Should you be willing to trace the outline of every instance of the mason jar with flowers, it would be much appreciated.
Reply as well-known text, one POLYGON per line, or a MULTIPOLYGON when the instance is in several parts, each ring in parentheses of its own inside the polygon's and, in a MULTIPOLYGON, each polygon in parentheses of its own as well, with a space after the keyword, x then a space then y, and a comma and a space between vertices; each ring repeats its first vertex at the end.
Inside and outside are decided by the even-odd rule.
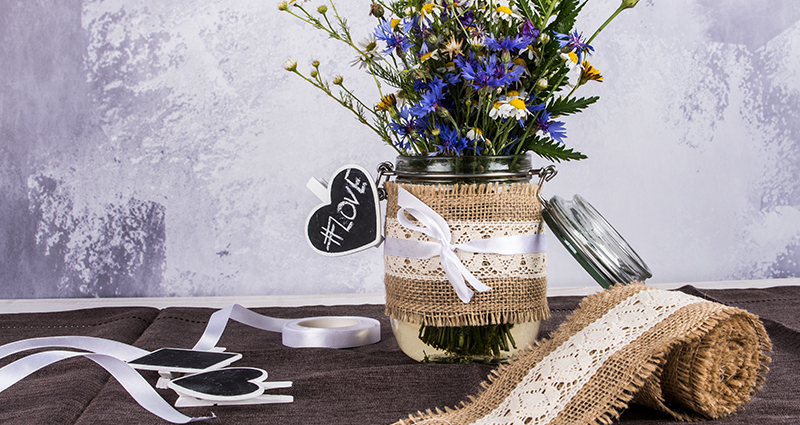
POLYGON ((396 151, 395 180, 386 182, 387 204, 384 253, 385 265, 386 311, 401 349, 416 360, 442 362, 503 362, 536 339, 540 321, 547 318, 544 230, 539 199, 542 179, 533 183, 530 178, 546 169, 532 167, 530 154, 555 162, 585 159, 585 155, 565 145, 566 126, 559 118, 578 113, 597 101, 598 96, 578 97, 575 91, 591 81, 602 82, 603 75, 589 63, 594 38, 623 10, 634 7, 639 0, 625 0, 588 39, 573 26, 587 0, 377 0, 364 10, 377 20, 374 29, 358 43, 333 2, 310 9, 305 1, 281 2, 277 7, 354 49, 353 65, 363 69, 374 78, 380 98, 362 102, 340 76, 325 77, 318 61, 313 61, 307 75, 299 70, 296 60, 287 60, 285 69, 298 75, 345 107, 396 151))

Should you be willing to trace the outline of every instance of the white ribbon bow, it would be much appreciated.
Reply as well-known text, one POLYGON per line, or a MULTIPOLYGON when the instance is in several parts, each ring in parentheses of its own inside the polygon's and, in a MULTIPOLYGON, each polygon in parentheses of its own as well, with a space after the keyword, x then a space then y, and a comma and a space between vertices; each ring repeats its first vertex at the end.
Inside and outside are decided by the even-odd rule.
POLYGON ((460 244, 451 244, 452 234, 447 222, 437 213, 405 189, 398 186, 398 204, 400 208, 397 214, 398 222, 407 228, 424 234, 438 242, 408 240, 386 237, 384 251, 388 255, 421 259, 439 256, 442 268, 460 300, 465 303, 469 302, 475 292, 467 286, 466 281, 477 291, 484 292, 493 289, 479 281, 461 262, 455 252, 456 249, 468 252, 507 255, 546 252, 546 240, 544 234, 505 236, 471 241, 460 244), (420 227, 415 225, 405 216, 406 211, 426 227, 420 227))

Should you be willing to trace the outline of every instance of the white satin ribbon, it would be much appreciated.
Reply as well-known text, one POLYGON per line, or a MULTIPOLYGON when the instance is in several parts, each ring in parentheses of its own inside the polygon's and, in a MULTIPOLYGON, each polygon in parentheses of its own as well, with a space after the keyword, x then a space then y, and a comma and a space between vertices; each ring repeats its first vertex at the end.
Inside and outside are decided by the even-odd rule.
POLYGON ((387 237, 384 246, 384 253, 388 255, 421 259, 439 256, 442 268, 460 300, 465 303, 469 302, 475 292, 466 285, 467 281, 476 291, 483 292, 493 289, 479 281, 461 262, 455 252, 456 249, 468 252, 507 255, 546 252, 546 235, 540 234, 507 236, 476 240, 453 245, 451 231, 446 221, 435 211, 402 187, 398 187, 398 207, 397 220, 404 227, 424 234, 437 242, 407 240, 387 237), (405 213, 409 214, 426 227, 417 226, 408 219, 405 213))
POLYGON ((58 336, 56 337, 44 337, 27 339, 6 344, 0 347, 0 359, 4 358, 10 355, 28 350, 42 348, 71 348, 111 356, 124 361, 130 361, 151 353, 150 352, 131 345, 108 339, 85 336, 58 336))
POLYGON ((182 414, 167 403, 138 372, 122 360, 110 355, 104 354, 53 350, 33 354, 11 363, 0 369, 0 392, 40 369, 54 363, 65 359, 82 356, 92 360, 103 367, 114 376, 117 380, 142 407, 163 419, 172 423, 183 424, 213 418, 213 412, 211 417, 190 417, 182 414))
POLYGON ((312 347, 325 348, 349 348, 372 344, 380 341, 380 323, 376 320, 371 318, 347 316, 337 317, 328 316, 297 319, 281 319, 260 315, 238 304, 234 304, 216 312, 212 315, 203 334, 193 349, 198 350, 209 350, 215 347, 230 319, 258 329, 282 333, 282 341, 285 346, 295 348, 308 348, 312 347))
MULTIPOLYGON (((89 352, 52 350, 33 354, 13 362, 0 369, 0 393, 37 370, 64 359, 81 356, 91 359, 102 366, 113 375, 137 402, 145 409, 167 421, 180 424, 207 419, 212 417, 194 418, 181 414, 166 402, 137 371, 125 363, 151 353, 137 347, 113 340, 84 336, 58 336, 35 338, 13 342, 0 346, 0 359, 26 350, 48 348, 70 348, 89 352)), ((214 349, 225 329, 229 319, 263 330, 283 333, 283 345, 291 347, 347 348, 372 344, 380 341, 380 323, 374 319, 363 317, 317 317, 298 319, 282 319, 260 315, 238 304, 234 304, 212 314, 204 332, 193 349, 202 351, 214 349)))

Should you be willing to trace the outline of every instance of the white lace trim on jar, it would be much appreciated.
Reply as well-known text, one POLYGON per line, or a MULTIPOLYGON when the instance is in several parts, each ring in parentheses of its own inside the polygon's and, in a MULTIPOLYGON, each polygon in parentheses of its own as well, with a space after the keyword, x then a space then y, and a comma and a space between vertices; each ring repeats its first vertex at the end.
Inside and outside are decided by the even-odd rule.
MULTIPOLYGON (((456 254, 464 266, 478 279, 513 277, 531 279, 546 277, 546 253, 534 253, 507 255, 480 253, 473 253, 457 250, 456 254)), ((449 223, 453 244, 465 243, 470 241, 498 237, 537 234, 543 233, 543 221, 509 221, 487 222, 454 221, 449 223)), ((430 281, 446 279, 439 257, 420 259, 385 255, 385 270, 387 274, 403 278, 430 281)), ((421 233, 406 228, 399 223, 396 218, 386 218, 386 237, 419 241, 432 241, 429 237, 421 233)))

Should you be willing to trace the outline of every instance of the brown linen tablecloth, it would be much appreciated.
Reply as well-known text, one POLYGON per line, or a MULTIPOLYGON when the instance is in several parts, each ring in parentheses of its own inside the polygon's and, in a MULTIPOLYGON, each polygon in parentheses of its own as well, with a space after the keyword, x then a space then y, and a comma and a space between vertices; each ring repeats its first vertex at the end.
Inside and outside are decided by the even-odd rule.
MULTIPOLYGON (((382 321, 382 341, 376 344, 352 349, 293 349, 282 346, 280 334, 261 331, 231 321, 218 345, 244 355, 234 366, 251 366, 268 370, 270 380, 292 380, 293 388, 267 391, 276 394, 292 394, 296 400, 290 404, 180 408, 181 412, 193 416, 205 416, 213 412, 218 416, 205 424, 390 424, 416 411, 454 406, 477 392, 493 367, 479 364, 449 365, 419 364, 406 357, 398 348, 381 305, 284 308, 256 308, 256 312, 274 317, 293 318, 327 315, 351 315, 373 317, 382 321)), ((63 361, 39 371, 0 394, 0 424, 168 424, 141 408, 105 370, 88 359, 79 358, 63 361)), ((765 385, 741 413, 712 422, 718 424, 800 424, 800 307, 800 287, 792 286, 766 289, 700 290, 686 286, 681 291, 747 310, 760 316, 772 340, 774 352, 765 385)), ((149 350, 165 347, 191 348, 202 333, 213 309, 197 308, 104 308, 58 313, 0 315, 0 344, 33 337, 63 335, 87 335, 118 340, 149 350)), ((549 301, 552 317, 542 325, 542 338, 550 334, 577 306, 582 297, 550 297, 549 301)), ((618 420, 624 424, 675 424, 672 418, 633 404, 618 420)), ((177 396, 170 390, 158 390, 171 404, 177 396)), ((158 377, 155 372, 142 372, 153 385, 158 377)), ((1 367, 22 356, 17 355, 0 361, 1 367)))

